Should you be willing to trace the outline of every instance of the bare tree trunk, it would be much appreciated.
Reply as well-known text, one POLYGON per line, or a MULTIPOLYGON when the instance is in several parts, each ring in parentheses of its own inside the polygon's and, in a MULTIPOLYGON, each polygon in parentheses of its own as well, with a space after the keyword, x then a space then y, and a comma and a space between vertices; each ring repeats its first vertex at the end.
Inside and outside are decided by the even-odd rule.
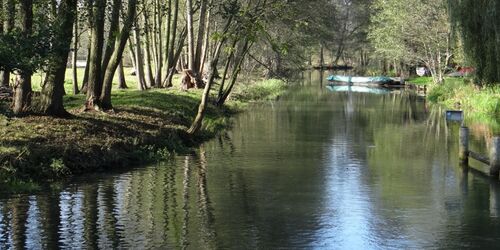
POLYGON ((193 16, 192 1, 193 0, 186 0, 186 19, 187 27, 188 47, 188 51, 187 55, 188 55, 187 61, 189 70, 195 70, 194 39, 193 16))
MULTIPOLYGON (((5 0, 0 0, 0 34, 3 34, 3 30, 4 16, 4 8, 3 8, 4 3, 3 1, 5 0)), ((4 75, 4 71, 2 70, 0 70, 0 87, 8 87, 9 83, 5 84, 4 80, 5 76, 4 75)))
POLYGON ((132 62, 132 66, 134 70, 134 75, 136 71, 137 73, 137 69, 136 62, 137 61, 135 53, 135 47, 132 38, 132 36, 130 36, 128 40, 128 48, 130 60, 132 62))
MULTIPOLYGON (((164 57, 165 60, 164 65, 166 67, 161 69, 165 71, 165 74, 162 75, 164 75, 168 74, 169 63, 170 43, 170 37, 172 21, 172 1, 170 0, 168 3, 166 12, 165 35, 165 53, 166 53, 164 57)), ((163 83, 166 80, 162 78, 161 82, 163 83)))
MULTIPOLYGON (((87 94, 88 90, 88 84, 90 72, 91 57, 92 43, 90 40, 88 41, 87 50, 86 65, 83 78, 81 91, 83 94, 87 94)), ((87 2, 87 8, 86 12, 87 18, 87 23, 89 27, 88 32, 88 37, 91 38, 92 36, 92 31, 93 29, 91 28, 94 21, 93 20, 93 8, 92 10, 94 0, 86 0, 87 2)))
POLYGON ((207 13, 205 25, 205 31, 203 37, 203 46, 200 58, 201 62, 200 63, 199 71, 202 76, 205 70, 205 64, 207 56, 207 53, 209 45, 210 22, 211 18, 211 10, 210 7, 207 11, 207 13))
POLYGON ((204 117, 205 112, 210 90, 215 78, 215 74, 220 53, 221 48, 223 44, 223 41, 220 41, 216 47, 216 51, 210 65, 210 69, 209 78, 203 92, 201 101, 198 110, 197 114, 191 126, 188 130, 188 134, 193 135, 198 132, 202 125, 202 121, 204 117))
MULTIPOLYGON (((4 12, 4 0, 0 0, 0 34, 3 34, 4 12)), ((9 86, 8 81, 6 85, 5 78, 5 72, 2 70, 0 70, 0 87, 7 87, 9 86)))
MULTIPOLYGON (((88 86, 89 70, 90 62, 90 56, 91 44, 89 41, 87 48, 87 52, 86 63, 84 71, 84 76, 83 76, 81 92, 84 94, 88 93, 87 92, 88 86)), ((91 37, 90 31, 89 33, 90 37, 91 37)))
MULTIPOLYGON (((20 71, 16 78, 16 82, 14 88, 13 107, 13 111, 15 115, 21 114, 28 111, 30 107, 32 94, 31 79, 32 72, 25 70, 20 70, 20 71)), ((33 21, 33 4, 32 0, 21 0, 20 3, 21 27, 22 35, 28 37, 32 33, 33 21)))
POLYGON ((104 44, 104 34, 105 12, 105 1, 100 1, 98 0, 93 3, 92 12, 92 23, 91 27, 92 31, 91 42, 92 46, 91 47, 89 71, 89 78, 87 96, 85 106, 85 110, 100 110, 99 98, 101 94, 102 88, 102 75, 101 70, 102 56, 102 52, 104 44))
MULTIPOLYGON (((15 13, 15 0, 3 0, 5 5, 2 6, 5 8, 2 8, 3 12, 0 16, 3 16, 3 23, 0 24, 3 28, 3 32, 7 33, 12 31, 14 27, 15 13)), ((10 74, 11 76, 9 69, 0 72, 0 86, 9 87, 10 81, 10 74)))
POLYGON ((204 117, 205 112, 210 90, 214 81, 221 49, 227 39, 226 36, 232 21, 233 17, 231 16, 227 21, 224 30, 222 34, 222 38, 217 43, 215 51, 210 64, 210 70, 207 83, 206 84, 203 92, 201 101, 198 110, 197 114, 191 126, 187 131, 188 134, 193 135, 198 132, 202 125, 202 121, 204 117))
POLYGON ((136 64, 136 68, 137 86, 139 90, 144 90, 146 89, 146 85, 144 75, 144 69, 142 51, 140 37, 140 33, 138 25, 136 20, 136 26, 134 30, 135 48, 136 64))
POLYGON ((198 73, 202 71, 199 70, 201 65, 202 55, 203 39, 205 31, 206 25, 205 25, 207 13, 207 10, 208 0, 200 0, 200 12, 198 26, 198 30, 196 46, 194 54, 193 70, 198 73))
POLYGON ((324 66, 324 47, 323 43, 320 43, 320 60, 319 64, 321 65, 319 65, 322 70, 324 66))
POLYGON ((225 102, 229 96, 237 80, 239 73, 240 73, 243 62, 251 46, 250 44, 249 46, 249 41, 246 39, 243 45, 239 56, 236 58, 230 82, 229 86, 223 94, 218 98, 217 102, 217 106, 221 107, 225 102))
POLYGON ((118 85, 118 89, 126 89, 129 87, 126 84, 125 75, 124 73, 123 62, 124 61, 120 60, 120 64, 118 66, 118 76, 119 80, 118 85))
POLYGON ((235 51, 236 46, 238 41, 238 39, 235 39, 232 44, 230 48, 230 53, 227 58, 226 63, 224 67, 223 73, 219 88, 218 96, 218 100, 222 98, 225 85, 225 83, 230 66, 231 62, 232 62, 235 51))
POLYGON ((112 0, 112 9, 108 32, 105 46, 104 47, 104 53, 101 68, 101 74, 103 79, 107 67, 115 48, 115 43, 117 39, 117 34, 119 30, 120 12, 121 7, 122 3, 122 0, 112 0))
POLYGON ((185 26, 181 32, 176 50, 172 58, 171 66, 167 74, 167 76, 164 85, 166 87, 172 87, 172 78, 176 71, 176 66, 181 56, 182 50, 187 33, 187 30, 185 26))
POLYGON ((146 86, 147 88, 151 88, 154 82, 152 71, 151 62, 152 56, 151 58, 150 43, 150 31, 147 12, 143 9, 144 27, 144 34, 145 42, 144 46, 145 64, 145 74, 146 86))
MULTIPOLYGON (((168 47, 167 52, 166 58, 167 56, 166 79, 162 82, 164 82, 164 87, 170 87, 171 85, 171 78, 172 76, 170 72, 173 67, 174 70, 178 60, 174 60, 175 53, 175 45, 177 34, 178 20, 179 4, 179 0, 174 0, 174 6, 173 11, 174 9, 173 19, 171 23, 171 25, 170 32, 167 32, 167 42, 168 44, 167 49, 168 47), (168 79, 169 77, 170 75, 170 79, 168 79)), ((169 1, 169 7, 170 5, 170 1, 169 1)))
MULTIPOLYGON (((123 27, 121 31, 118 36, 118 41, 115 45, 114 51, 110 59, 109 63, 107 67, 104 75, 103 86, 103 90, 100 99, 103 109, 108 110, 113 108, 111 102, 111 98, 112 82, 117 68, 122 60, 124 50, 131 31, 134 19, 136 12, 136 0, 129 0, 127 14, 124 21, 123 27)), ((120 67, 119 74, 121 75, 120 79, 120 83, 119 87, 123 87, 124 84, 126 88, 123 72, 123 67, 120 67)))
MULTIPOLYGON (((75 17, 74 26, 74 31, 73 36, 74 40, 73 45, 73 50, 72 55, 73 53, 72 64, 72 69, 73 89, 73 94, 75 95, 79 93, 78 81, 77 74, 77 62, 78 48, 79 38, 78 29, 79 31, 78 24, 78 18, 76 18, 75 17)), ((76 12, 78 10, 75 10, 75 15, 77 17, 77 13, 76 12)))
POLYGON ((154 79, 155 81, 154 86, 157 87, 161 87, 162 76, 163 58, 163 46, 162 25, 162 15, 160 7, 160 2, 161 1, 157 0, 155 2, 155 16, 157 25, 157 29, 158 35, 156 36, 157 40, 155 44, 156 51, 157 51, 156 55, 157 59, 156 70, 154 79))

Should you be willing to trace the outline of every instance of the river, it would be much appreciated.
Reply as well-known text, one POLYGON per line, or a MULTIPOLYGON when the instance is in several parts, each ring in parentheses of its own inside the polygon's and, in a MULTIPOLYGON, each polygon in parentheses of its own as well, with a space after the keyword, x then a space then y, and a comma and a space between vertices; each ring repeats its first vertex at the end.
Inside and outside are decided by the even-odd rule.
MULTIPOLYGON (((112 248, 263 249, 286 248, 371 249, 454 249, 459 248, 498 249, 500 242, 500 185, 472 171, 466 171, 458 166, 458 125, 445 123, 441 109, 431 107, 422 99, 404 92, 383 94, 336 92, 327 89, 317 73, 304 73, 302 80, 278 101, 255 104, 247 111, 235 117, 233 129, 202 145, 192 154, 175 157, 170 161, 113 173, 87 175, 67 183, 56 183, 34 194, 4 195, 0 198, 0 249, 19 248, 98 248, 105 249, 112 248)), ((488 151, 480 133, 474 132, 472 147, 481 152, 488 151)))

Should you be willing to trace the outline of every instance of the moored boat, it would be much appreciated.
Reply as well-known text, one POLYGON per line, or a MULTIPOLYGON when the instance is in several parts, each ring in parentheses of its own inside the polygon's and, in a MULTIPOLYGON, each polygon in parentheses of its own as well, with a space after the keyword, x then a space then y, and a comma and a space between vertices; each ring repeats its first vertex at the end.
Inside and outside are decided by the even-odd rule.
POLYGON ((336 75, 332 75, 327 78, 328 82, 329 81, 345 83, 349 85, 353 85, 372 84, 389 84, 393 82, 393 79, 389 77, 381 76, 370 77, 356 76, 346 76, 336 75))

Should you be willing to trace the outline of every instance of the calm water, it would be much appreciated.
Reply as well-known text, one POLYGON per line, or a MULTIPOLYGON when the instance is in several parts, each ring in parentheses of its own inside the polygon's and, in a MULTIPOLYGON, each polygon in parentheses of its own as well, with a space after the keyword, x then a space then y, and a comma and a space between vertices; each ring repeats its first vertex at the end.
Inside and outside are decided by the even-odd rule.
MULTIPOLYGON (((177 157, 171 162, 133 169, 123 173, 89 176, 68 184, 54 184, 45 192, 0 198, 0 249, 19 248, 143 248, 234 249, 305 248, 352 249, 413 249, 500 248, 500 185, 457 167, 457 126, 444 124, 441 110, 427 108, 423 101, 406 93, 379 94, 334 92, 324 87, 319 76, 306 74, 300 85, 279 101, 256 105, 236 118, 233 130, 202 146, 194 154, 177 157)), ((479 151, 486 151, 479 134, 475 136, 474 147, 479 151)))

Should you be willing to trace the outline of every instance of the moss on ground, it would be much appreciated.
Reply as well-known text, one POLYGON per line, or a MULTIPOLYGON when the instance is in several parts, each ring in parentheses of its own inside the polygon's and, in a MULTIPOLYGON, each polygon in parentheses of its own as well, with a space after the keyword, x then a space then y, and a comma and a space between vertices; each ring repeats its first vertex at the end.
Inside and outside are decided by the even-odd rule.
POLYGON ((237 88, 226 107, 218 108, 209 104, 204 120, 202 132, 193 137, 185 132, 196 114, 202 90, 181 91, 177 88, 169 89, 154 89, 146 91, 133 90, 114 90, 112 98, 115 109, 114 113, 90 112, 82 112, 85 95, 65 95, 65 105, 74 118, 63 119, 41 116, 30 116, 18 118, 9 115, 7 103, 0 103, 0 185, 8 183, 18 184, 25 181, 29 184, 41 180, 54 180, 81 173, 125 167, 170 157, 177 152, 188 152, 190 148, 212 137, 217 133, 230 126, 230 116, 238 111, 236 107, 251 100, 268 98, 283 90, 282 87, 264 91, 260 90, 263 86, 283 85, 276 81, 272 84, 254 84, 255 88, 243 85, 237 88), (255 92, 259 92, 249 97, 247 95, 255 92))

